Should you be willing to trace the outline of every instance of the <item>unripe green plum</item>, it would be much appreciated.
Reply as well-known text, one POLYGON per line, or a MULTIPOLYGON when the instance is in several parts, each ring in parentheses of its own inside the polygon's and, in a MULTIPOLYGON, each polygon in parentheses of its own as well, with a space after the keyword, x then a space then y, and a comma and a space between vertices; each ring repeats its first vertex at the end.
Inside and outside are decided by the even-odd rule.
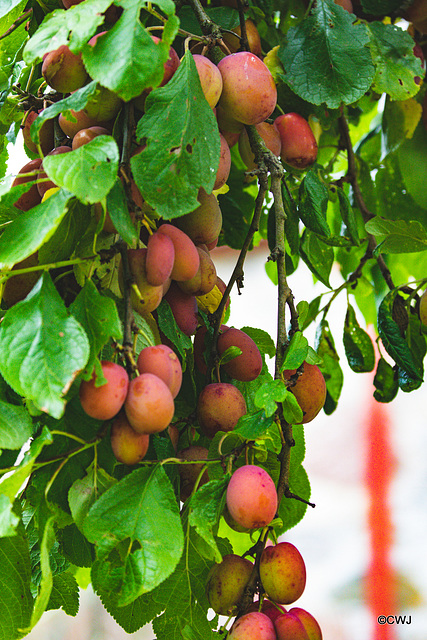
MULTIPOLYGON (((30 293, 40 276, 41 271, 35 271, 11 277, 5 282, 2 299, 8 308, 12 307, 13 305, 22 300, 30 293)), ((20 262, 16 263, 12 269, 12 271, 36 266, 38 263, 38 253, 36 252, 20 262)))
POLYGON ((286 612, 275 619, 274 624, 277 636, 277 640, 310 640, 308 635, 302 623, 297 616, 290 612, 286 612))
POLYGON ((95 138, 101 135, 110 135, 110 132, 106 128, 98 126, 92 126, 81 130, 77 132, 72 141, 72 151, 90 142, 95 138))
POLYGON ((233 625, 227 639, 230 640, 276 640, 276 634, 273 623, 267 615, 257 612, 250 612, 240 617, 233 625))
POLYGON ((168 236, 172 241, 175 251, 173 268, 171 274, 172 279, 178 281, 188 280, 196 275, 199 265, 199 255, 195 245, 186 232, 170 224, 164 223, 158 229, 158 233, 162 233, 168 236))
POLYGON ((181 290, 176 282, 171 282, 171 283, 167 291, 164 295, 165 300, 169 303, 175 320, 179 328, 185 335, 190 336, 196 332, 198 321, 198 314, 197 301, 194 295, 186 294, 181 290))
POLYGON ((310 613, 303 609, 298 607, 295 607, 289 610, 289 612, 298 618, 303 625, 308 637, 308 640, 322 640, 322 633, 319 625, 317 621, 310 613))
MULTIPOLYGON (((15 207, 23 211, 27 211, 37 205, 41 202, 41 197, 36 184, 33 184, 28 190, 28 191, 21 195, 18 200, 14 204, 15 207)), ((29 182, 36 179, 36 175, 25 177, 21 177, 21 174, 27 174, 39 170, 42 161, 41 157, 27 162, 19 171, 11 186, 15 186, 29 182)))
POLYGON ((281 140, 281 156, 282 160, 291 166, 298 169, 305 169, 316 161, 318 148, 316 140, 308 122, 303 117, 296 113, 289 113, 278 116, 274 121, 274 125, 279 133, 281 140))
MULTIPOLYGON (((39 133, 40 146, 44 155, 48 154, 54 147, 54 119, 49 119, 44 122, 39 133)), ((32 124, 41 112, 42 110, 38 112, 34 111, 29 112, 26 116, 24 125, 22 131, 24 142, 28 149, 34 154, 38 154, 38 150, 36 145, 32 140, 30 134, 30 129, 32 124)))
POLYGON ((42 67, 42 74, 48 85, 58 92, 63 93, 70 93, 82 87, 88 79, 88 75, 80 54, 73 54, 67 45, 62 45, 55 50, 51 51, 44 56, 42 67))
POLYGON ((160 378, 153 374, 149 373, 143 373, 130 381, 128 393, 124 405, 125 412, 128 420, 133 429, 139 433, 144 433, 148 434, 160 432, 167 428, 173 418, 174 412, 174 401, 170 390, 164 382, 160 378))
POLYGON ((199 254, 200 261, 199 268, 195 276, 189 280, 177 283, 180 289, 185 293, 191 295, 200 296, 209 293, 214 287, 216 285, 217 277, 216 269, 207 249, 205 250, 198 246, 197 250, 199 254))
MULTIPOLYGON (((180 499, 183 503, 189 498, 193 490, 198 477, 204 466, 203 461, 207 461, 209 452, 207 448, 199 445, 192 445, 181 450, 177 453, 177 457, 186 460, 199 460, 203 462, 192 464, 182 464, 178 465, 178 471, 180 478, 180 499)), ((203 474, 198 486, 201 486, 209 481, 209 477, 206 470, 203 474)))
MULTIPOLYGON (((129 270, 139 293, 133 287, 131 290, 131 300, 134 310, 143 316, 148 314, 155 310, 159 305, 163 296, 163 286, 153 286, 148 283, 146 272, 146 258, 147 250, 143 248, 140 249, 129 249, 127 253, 128 259, 129 270)), ((123 274, 122 267, 119 272, 119 284, 124 291, 123 274)))
POLYGON ((147 280, 151 285, 156 286, 161 285, 171 277, 175 259, 175 251, 173 242, 169 236, 163 233, 156 232, 149 236, 147 244, 146 267, 147 280))
POLYGON ((276 487, 269 474, 261 467, 254 465, 244 465, 234 472, 227 487, 226 502, 230 515, 237 524, 248 529, 255 529, 269 525, 274 518, 277 510, 278 502, 276 487))
MULTIPOLYGON (((37 188, 42 199, 47 191, 57 186, 52 180, 46 180, 48 181, 38 183, 37 188)), ((49 156, 54 155, 58 155, 72 151, 71 148, 67 146, 60 146, 55 148, 47 154, 49 156)), ((39 180, 47 178, 46 174, 43 170, 43 163, 40 166, 40 171, 37 177, 38 181, 39 180)))
POLYGON ((272 75, 263 61, 252 53, 243 51, 229 55, 220 60, 218 67, 223 77, 223 90, 218 104, 223 109, 227 116, 245 124, 257 124, 267 119, 275 109, 277 98, 277 90, 272 75))
POLYGON ((206 57, 199 54, 194 54, 193 56, 199 76, 202 90, 208 103, 212 108, 216 106, 222 91, 223 82, 221 74, 217 66, 206 57))
MULTIPOLYGON (((278 157, 280 156, 281 148, 281 143, 280 136, 277 130, 273 125, 266 122, 255 125, 258 132, 269 150, 278 157)), ((241 133, 238 143, 240 155, 248 170, 253 170, 257 168, 257 164, 255 162, 255 156, 251 149, 248 135, 245 129, 241 133)))
POLYGON ((292 544, 288 542, 281 542, 274 546, 266 547, 263 551, 261 558, 259 571, 262 584, 269 598, 275 602, 282 604, 290 604, 297 600, 302 594, 305 588, 306 580, 306 570, 304 561, 298 549, 292 544))
POLYGON ((247 410, 246 403, 242 394, 234 385, 226 383, 213 383, 206 386, 199 395, 197 406, 197 417, 201 428, 204 434, 209 438, 213 438, 217 432, 222 431, 226 432, 232 431, 241 417, 246 414, 247 410))
POLYGON ((146 455, 149 445, 149 435, 137 433, 130 425, 125 413, 122 410, 112 423, 110 439, 113 452, 117 461, 127 465, 134 465, 141 461, 146 455))
POLYGON ((246 559, 236 554, 228 554, 223 557, 221 562, 213 566, 209 573, 206 588, 206 593, 210 606, 217 614, 224 615, 231 615, 235 610, 243 595, 246 586, 250 578, 253 568, 253 563, 246 559))
POLYGON ((228 362, 222 365, 223 368, 230 377, 240 381, 251 381, 256 379, 261 372, 263 363, 261 354, 255 342, 244 332, 232 327, 219 336, 217 344, 218 353, 220 356, 229 348, 233 346, 240 348, 242 353, 228 362))
POLYGON ((191 212, 178 218, 174 221, 177 227, 187 235, 196 244, 208 244, 217 239, 222 227, 222 214, 216 197, 212 194, 207 194, 202 187, 198 194, 199 206, 191 212))
POLYGON ((113 92, 109 89, 99 84, 94 94, 91 95, 83 110, 89 118, 95 121, 99 126, 102 121, 103 122, 111 120, 117 116, 122 106, 122 100, 113 92))
MULTIPOLYGON (((307 423, 314 419, 323 407, 326 399, 326 385, 325 380, 318 366, 304 362, 304 372, 299 376, 295 385, 289 387, 290 391, 294 394, 303 412, 303 419, 301 423, 307 423)), ((289 380, 291 376, 295 374, 297 370, 286 370, 282 372, 285 379, 289 380)))
POLYGON ((112 362, 106 361, 101 361, 101 366, 103 375, 107 382, 98 387, 95 371, 90 380, 83 380, 80 385, 79 392, 80 401, 83 409, 90 417, 100 420, 108 420, 112 418, 119 412, 123 405, 127 395, 129 384, 129 378, 127 372, 122 366, 112 362))
POLYGON ((425 326, 427 326, 427 288, 423 293, 420 298, 419 307, 419 315, 421 323, 425 326))
POLYGON ((169 346, 162 344, 146 347, 138 354, 137 365, 138 373, 151 373, 163 380, 170 390, 173 398, 177 396, 182 384, 182 367, 177 355, 169 346))

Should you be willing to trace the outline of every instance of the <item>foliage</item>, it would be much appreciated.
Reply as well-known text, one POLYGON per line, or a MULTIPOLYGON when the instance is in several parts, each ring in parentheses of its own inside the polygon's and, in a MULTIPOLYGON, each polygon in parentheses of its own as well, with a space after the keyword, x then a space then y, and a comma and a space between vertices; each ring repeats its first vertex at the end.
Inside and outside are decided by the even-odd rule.
POLYGON ((151 620, 158 640, 215 638, 219 618, 207 616, 206 578, 213 563, 243 545, 255 558, 269 535, 274 540, 301 520, 310 502, 310 483, 303 466, 305 451, 303 413, 282 373, 286 369, 301 371, 305 362, 318 365, 326 382, 325 413, 335 411, 345 382, 335 344, 342 339, 345 355, 353 372, 374 372, 375 400, 389 403, 400 390, 408 393, 422 384, 427 332, 419 317, 420 293, 427 283, 427 115, 422 46, 427 51, 426 36, 399 20, 407 1, 364 0, 350 13, 330 0, 280 2, 249 0, 249 7, 233 8, 212 0, 204 10, 197 0, 155 0, 85 0, 66 10, 55 1, 11 0, 0 7, 0 286, 4 295, 0 328, 0 564, 0 638, 12 640, 26 636, 47 609, 62 608, 69 616, 78 613, 79 567, 90 567, 93 587, 112 616, 130 634, 151 620), (318 160, 305 170, 277 163, 250 126, 247 131, 260 169, 247 175, 236 146, 232 151, 228 186, 216 192, 223 218, 219 244, 242 250, 228 289, 241 282, 247 250, 266 240, 272 253, 265 270, 279 288, 278 339, 259 328, 243 327, 262 353, 262 371, 254 380, 231 381, 221 369, 222 381, 234 383, 246 401, 247 411, 232 431, 208 439, 199 426, 196 411, 198 394, 208 382, 216 381, 220 366, 242 353, 233 346, 218 360, 215 344, 227 300, 218 288, 198 297, 198 324, 205 328, 206 376, 197 369, 193 336, 181 328, 166 298, 151 314, 130 310, 132 282, 126 270, 126 249, 146 246, 148 235, 164 222, 177 223, 197 207, 200 188, 211 194, 221 153, 217 122, 203 92, 190 46, 205 44, 214 63, 224 55, 217 37, 240 24, 239 11, 258 26, 264 59, 277 84, 277 107, 272 116, 294 111, 308 119, 318 141, 318 160), (136 467, 117 462, 109 438, 112 420, 102 422, 85 414, 79 402, 79 384, 95 375, 103 383, 101 360, 121 362, 133 378, 140 349, 163 342, 170 344, 179 356, 184 375, 171 426, 178 435, 178 451, 194 443, 210 450, 189 499, 179 502, 181 460, 169 430, 151 435, 148 453, 136 467), (72 144, 57 124, 60 113, 71 120, 103 91, 104 87, 120 99, 120 107, 109 121, 107 133, 68 153, 47 156, 42 162, 47 178, 33 171, 24 187, 7 175, 9 153, 28 110, 43 110, 29 131, 36 153, 25 143, 28 160, 39 155, 44 126, 54 126, 55 146, 72 144), (223 519, 227 483, 234 469, 248 463, 264 467, 276 483, 280 503, 275 520, 261 534, 235 533, 223 519), (86 84, 69 95, 61 95, 42 82, 42 56, 64 44, 81 57, 90 77, 86 84), (311 302, 288 290, 286 275, 306 265, 324 291, 311 302), (30 186, 49 179, 60 189, 24 212, 13 205, 30 186), (328 318, 339 294, 348 296, 341 336, 332 336, 328 318), (15 279, 36 273, 40 276, 17 302, 8 303, 6 292, 15 279), (182 60, 172 79, 161 87, 171 44, 182 60), (332 289, 331 269, 338 265, 343 282, 332 289), (311 346, 303 332, 315 322, 316 342, 311 346), (104 30, 107 34, 90 47, 87 40, 104 30), (276 357, 274 375, 267 368, 266 357, 276 357), (118 234, 104 226, 107 212, 118 234), (22 262, 37 255, 37 267, 22 262), (149 36, 162 35, 157 46, 149 36), (133 102, 143 94, 144 107, 133 102), (139 201, 130 185, 134 178, 139 201), (209 482, 201 482, 207 467, 209 482))

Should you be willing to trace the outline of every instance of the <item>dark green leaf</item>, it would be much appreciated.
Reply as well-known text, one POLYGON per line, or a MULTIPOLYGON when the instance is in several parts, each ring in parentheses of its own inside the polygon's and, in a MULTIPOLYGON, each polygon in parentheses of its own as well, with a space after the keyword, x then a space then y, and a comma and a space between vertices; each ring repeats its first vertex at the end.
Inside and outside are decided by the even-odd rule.
POLYGON ((361 0, 361 4, 365 12, 369 14, 381 16, 385 15, 390 16, 396 11, 404 4, 404 0, 361 0))
POLYGON ((307 328, 316 317, 318 312, 321 300, 321 296, 318 296, 309 303, 302 301, 297 304, 297 310, 300 317, 298 318, 300 330, 303 331, 307 328))
POLYGON ((214 184, 219 160, 220 142, 217 124, 212 111, 203 95, 198 74, 192 55, 188 51, 184 56, 178 69, 172 78, 166 85, 151 92, 146 100, 146 112, 137 125, 137 138, 146 140, 146 146, 143 151, 131 158, 131 166, 135 181, 145 200, 165 219, 172 219, 194 210, 199 204, 197 197, 200 186, 210 193, 214 184))
POLYGON ((62 608, 67 615, 73 616, 77 615, 79 608, 79 589, 75 577, 68 571, 53 576, 53 583, 49 601, 46 610, 57 609, 62 608))
POLYGON ((186 358, 186 350, 191 349, 192 345, 190 338, 181 332, 176 323, 169 304, 163 299, 156 311, 158 320, 159 330, 168 338, 172 341, 182 357, 186 358))
POLYGON ((65 306, 53 284, 49 275, 45 273, 27 298, 10 309, 5 315, 0 328, 0 371, 7 382, 17 393, 34 402, 39 409, 57 418, 63 414, 65 406, 64 395, 77 375, 86 365, 89 355, 89 345, 87 337, 81 326, 73 317, 69 317, 65 306))
POLYGON ((375 353, 371 338, 359 325, 355 312, 352 306, 348 304, 348 307, 344 325, 343 342, 348 363, 351 369, 356 372, 367 372, 372 371, 375 365, 375 353))
POLYGON ((422 374, 418 365, 414 358, 407 341, 403 337, 399 326, 393 317, 393 305, 399 290, 395 289, 387 294, 383 299, 380 304, 378 312, 378 331, 384 347, 388 353, 403 371, 416 380, 422 380, 422 374))
POLYGON ((292 392, 288 389, 287 393, 282 402, 283 415, 286 421, 291 424, 298 424, 302 422, 304 415, 302 410, 298 403, 297 399, 292 392))
MULTIPOLYGON (((237 425, 233 431, 243 438, 250 440, 255 440, 264 436, 274 421, 271 413, 269 416, 265 410, 261 410, 254 413, 247 414, 240 418, 237 425)), ((254 400, 255 404, 262 404, 266 403, 269 407, 270 400, 266 396, 265 390, 257 397, 258 392, 264 388, 267 383, 266 383, 256 392, 254 400)), ((274 412, 276 408, 276 403, 274 401, 270 401, 274 404, 274 412)), ((272 393, 274 394, 274 389, 272 393)))
MULTIPOLYGON (((424 188, 427 180, 427 131, 421 121, 411 139, 405 141, 399 148, 397 152, 400 170, 407 190, 412 197, 416 204, 424 209, 427 209, 427 190, 424 188)), ((426 216, 424 211, 424 221, 426 216)))
POLYGON ((220 364, 223 365, 231 361, 232 360, 236 357, 242 354, 242 350, 238 347, 232 346, 224 351, 220 358, 220 364))
MULTIPOLYGON (((283 497, 278 510, 278 515, 284 524, 275 532, 279 535, 290 529, 300 522, 304 516, 308 505, 296 499, 283 497)), ((290 491, 305 500, 309 500, 311 491, 309 480, 304 468, 300 465, 294 469, 291 475, 289 485, 290 491)))
POLYGON ((299 211, 300 217, 307 228, 321 236, 326 238, 331 235, 329 227, 326 220, 326 214, 328 203, 328 191, 326 186, 319 177, 316 169, 311 169, 306 175, 301 184, 299 190, 299 198, 300 202, 299 211))
POLYGON ((385 402, 383 403, 391 402, 396 396, 398 389, 398 385, 397 372, 385 359, 381 357, 378 362, 374 380, 375 391, 374 392, 374 398, 379 402, 385 402))
POLYGON ((33 604, 33 600, 30 589, 31 571, 29 552, 27 540, 19 534, 13 537, 0 538, 0 636, 2 640, 10 640, 23 637, 19 630, 27 628, 30 622, 33 604))
MULTIPOLYGON (((228 6, 224 6, 218 7, 208 6, 205 10, 208 15, 214 23, 220 26, 224 29, 232 30, 239 25, 239 16, 235 9, 228 6)), ((187 6, 183 6, 179 11, 180 27, 191 33, 199 35, 203 35, 200 25, 192 9, 187 6)))
POLYGON ((137 232, 129 214, 124 189, 121 180, 117 179, 107 196, 107 210, 113 224, 117 231, 128 245, 133 246, 138 238, 137 232))
POLYGON ((327 391, 327 396, 324 408, 325 413, 328 415, 334 411, 341 393, 343 382, 343 374, 339 362, 339 358, 332 335, 330 331, 329 324, 326 320, 322 320, 317 329, 316 334, 316 350, 318 354, 323 360, 319 367, 325 379, 327 391))
POLYGON ((94 561, 95 555, 94 546, 90 543, 88 541, 77 527, 76 524, 70 524, 57 532, 57 537, 60 547, 61 552, 66 559, 75 566, 80 567, 91 567, 94 561))
POLYGON ((358 245, 360 243, 355 215, 348 198, 342 188, 337 188, 338 195, 340 208, 340 212, 342 217, 343 222, 346 228, 346 232, 350 238, 353 244, 358 245))
POLYGON ((368 47, 369 36, 364 24, 354 24, 354 18, 331 0, 324 0, 315 4, 312 13, 297 26, 289 28, 286 41, 279 49, 279 57, 285 69, 284 79, 296 94, 309 102, 318 105, 325 103, 330 108, 338 108, 341 103, 350 104, 362 97, 369 88, 373 79, 375 70, 368 47))
POLYGON ((269 334, 265 331, 261 329, 245 326, 240 329, 243 331, 253 339, 262 354, 265 354, 272 358, 274 357, 276 352, 276 348, 273 340, 269 334))
POLYGON ((106 471, 101 468, 97 469, 92 465, 86 476, 75 481, 69 490, 68 495, 69 506, 76 525, 81 532, 83 531, 83 523, 91 507, 102 494, 117 483, 116 479, 109 475, 106 471))
POLYGON ((324 243, 317 235, 309 231, 304 231, 300 249, 301 257, 318 280, 330 288, 329 278, 334 259, 334 252, 333 248, 324 243))
POLYGON ((401 101, 391 100, 388 96, 384 107, 382 129, 382 137, 384 153, 390 153, 396 150, 406 139, 411 139, 422 116, 422 106, 416 99, 412 98, 401 101))

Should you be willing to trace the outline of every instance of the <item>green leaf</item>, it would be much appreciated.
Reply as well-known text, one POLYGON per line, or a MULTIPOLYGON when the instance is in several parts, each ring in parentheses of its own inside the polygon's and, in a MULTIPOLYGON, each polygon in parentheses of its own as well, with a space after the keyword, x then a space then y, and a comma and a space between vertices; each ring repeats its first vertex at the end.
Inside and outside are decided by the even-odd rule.
POLYGON ((399 386, 398 384, 397 373, 393 367, 383 358, 381 357, 378 362, 378 363, 374 379, 374 387, 375 385, 374 398, 379 402, 391 402, 395 397, 398 391, 399 386))
POLYGON ((394 100, 405 100, 413 96, 419 91, 424 73, 421 60, 413 54, 414 40, 410 35, 398 26, 393 24, 384 24, 378 21, 373 21, 366 24, 370 38, 370 42, 373 61, 376 67, 376 71, 373 86, 374 90, 380 94, 387 93, 394 100))
POLYGON ((232 360, 236 357, 242 354, 242 350, 238 347, 232 346, 228 348, 227 348, 225 352, 221 355, 219 362, 220 365, 224 365, 232 360))
MULTIPOLYGON (((97 91, 97 83, 93 81, 79 89, 66 98, 54 103, 48 107, 45 108, 37 117, 32 124, 30 130, 31 139, 36 143, 39 143, 39 134, 41 128, 46 121, 54 118, 61 113, 65 114, 69 114, 71 110, 78 111, 82 110, 86 105, 89 99, 97 91)), ((74 118, 73 121, 77 120, 71 115, 70 117, 74 118)))
POLYGON ((422 374, 418 365, 405 338, 403 337, 398 324, 393 317, 393 307, 398 291, 396 288, 387 294, 381 302, 378 311, 378 331, 384 347, 389 355, 391 356, 398 366, 410 376, 416 380, 422 380, 422 374))
MULTIPOLYGON (((233 432, 245 439, 251 440, 255 440, 264 436, 274 421, 271 414, 266 416, 266 410, 262 410, 246 414, 240 418, 233 432)), ((265 403, 270 404, 269 394, 265 389, 257 398, 258 390, 254 399, 255 405, 257 401, 261 404, 265 403)), ((265 383, 259 388, 261 389, 270 383, 265 383)), ((273 400, 274 406, 274 412, 276 408, 276 404, 273 400)))
MULTIPOLYGON (((307 509, 307 504, 296 499, 283 497, 280 503, 278 511, 278 515, 284 524, 277 530, 276 528, 276 534, 280 535, 293 527, 301 521, 304 516, 307 509)), ((289 487, 290 491, 305 500, 309 500, 311 491, 310 485, 306 471, 300 464, 292 472, 290 476, 289 487)))
POLYGON ((153 346, 157 344, 161 344, 161 340, 158 327, 156 322, 152 316, 141 317, 138 313, 135 317, 135 323, 138 329, 136 351, 138 353, 144 348, 148 346, 153 346))
POLYGON ((394 151, 407 139, 411 139, 422 116, 422 106, 414 97, 407 100, 395 101, 387 97, 385 104, 383 115, 382 132, 382 138, 385 153, 390 153, 394 151))
POLYGON ((324 103, 330 108, 338 108, 341 103, 350 104, 362 97, 369 88, 373 79, 375 70, 368 47, 369 37, 365 24, 354 24, 354 17, 330 0, 325 0, 316 3, 311 14, 298 25, 289 29, 285 44, 281 45, 278 55, 285 69, 284 80, 298 96, 316 105, 324 103))
POLYGON ((79 608, 79 589, 75 577, 68 571, 53 576, 52 588, 49 601, 47 606, 47 610, 62 608, 67 615, 73 616, 77 615, 79 608))
MULTIPOLYGON (((239 26, 239 16, 235 9, 228 6, 217 7, 209 6, 204 9, 214 23, 220 26, 224 29, 231 30, 238 26, 239 26)), ((202 36, 203 34, 199 23, 192 8, 187 6, 182 6, 179 11, 180 27, 181 28, 194 34, 202 36)))
POLYGON ((102 348, 111 337, 120 341, 123 335, 122 327, 116 305, 112 299, 100 294, 91 280, 87 280, 83 288, 70 306, 70 311, 73 317, 78 321, 85 331, 89 339, 90 349, 90 355, 86 367, 87 375, 84 377, 89 380, 92 375, 97 356, 102 348))
POLYGON ((30 589, 31 581, 31 567, 27 540, 20 535, 0 539, 0 640, 11 640, 25 636, 20 630, 25 629, 30 621, 33 604, 33 600, 30 589))
POLYGON ((117 178, 113 186, 107 196, 107 210, 113 224, 117 231, 128 245, 134 246, 138 238, 138 235, 134 225, 132 222, 127 205, 126 197, 121 180, 117 178))
POLYGON ((287 390, 284 382, 280 379, 266 381, 258 388, 255 394, 254 401, 256 406, 264 410, 267 417, 271 417, 276 412, 277 406, 277 402, 282 402, 287 394, 287 390))
POLYGON ((72 194, 64 190, 60 190, 45 201, 27 212, 23 213, 7 226, 0 239, 0 269, 10 269, 15 264, 30 256, 42 246, 53 234, 68 210, 67 206, 72 194))
POLYGON ((109 567, 108 556, 122 541, 130 540, 135 546, 127 544, 120 573, 116 571, 118 604, 123 605, 129 604, 139 596, 151 590, 166 579, 174 570, 181 556, 183 548, 183 535, 179 512, 174 492, 162 466, 152 470, 142 468, 134 471, 104 493, 92 506, 84 522, 84 532, 88 540, 96 544, 98 558, 104 561, 107 576, 109 567))
POLYGON ((61 552, 66 560, 77 567, 91 567, 95 559, 95 551, 94 547, 85 537, 77 527, 77 525, 73 523, 57 531, 57 538, 61 552))
POLYGON ((50 563, 49 554, 55 541, 54 526, 55 516, 50 516, 46 522, 43 532, 40 548, 40 557, 41 579, 37 595, 34 602, 34 606, 29 627, 26 630, 27 634, 37 624, 48 605, 52 589, 53 581, 52 569, 50 563))
POLYGON ((84 331, 74 318, 68 316, 66 308, 53 284, 49 275, 44 273, 29 296, 6 312, 0 327, 0 371, 4 378, 15 391, 27 399, 32 400, 39 409, 58 419, 63 413, 65 406, 64 395, 77 375, 86 365, 89 355, 89 346, 87 337, 84 331))
POLYGON ((301 219, 307 228, 319 235, 328 238, 331 234, 329 227, 326 220, 326 214, 328 203, 328 190, 326 186, 319 177, 316 169, 311 169, 306 175, 301 184, 299 190, 299 213, 301 219))
POLYGON ((16 530, 18 526, 21 521, 19 517, 14 510, 14 505, 6 495, 0 493, 0 538, 12 536, 16 535, 16 530))
POLYGON ((111 136, 102 135, 96 137, 88 143, 68 153, 48 156, 44 157, 43 167, 47 175, 57 185, 65 188, 78 197, 82 203, 96 203, 106 196, 115 183, 118 169, 119 153, 117 144, 111 136))
POLYGON ((334 259, 334 252, 333 248, 324 243, 317 235, 309 231, 305 231, 303 235, 300 249, 301 257, 318 280, 330 288, 329 278, 334 259))
POLYGON ((212 111, 203 95, 197 70, 192 56, 188 51, 184 56, 175 74, 166 85, 151 92, 146 100, 146 111, 138 124, 136 134, 139 139, 146 139, 146 146, 143 151, 131 158, 131 166, 134 179, 144 198, 157 212, 163 218, 169 220, 194 210, 199 204, 197 197, 200 186, 209 194, 214 184, 219 161, 220 142, 217 124, 212 111))
POLYGON ((168 339, 172 341, 174 345, 182 357, 186 358, 186 350, 191 349, 192 345, 191 339, 183 333, 181 331, 178 327, 169 304, 163 299, 157 310, 158 323, 159 329, 168 339))
POLYGON ((274 341, 268 333, 262 329, 254 328, 247 326, 241 327, 241 331, 245 332, 248 336, 252 338, 262 354, 265 354, 272 358, 276 355, 276 349, 274 341))
POLYGON ((340 211, 342 218, 344 224, 346 228, 346 232, 352 241, 355 245, 359 245, 360 243, 356 220, 355 215, 348 198, 342 188, 338 187, 337 189, 339 201, 340 211))
POLYGON ((39 248, 38 257, 39 264, 47 264, 70 259, 73 255, 77 244, 81 239, 90 224, 92 219, 90 207, 82 204, 77 199, 73 199, 70 203, 69 208, 66 214, 50 239, 39 248))
POLYGON ((288 389, 286 395, 283 400, 282 405, 283 415, 286 421, 290 424, 298 424, 302 422, 304 415, 302 410, 298 403, 297 399, 291 391, 288 389))
POLYGON ((28 42, 23 53, 25 62, 29 65, 41 61, 44 54, 55 49, 64 44, 68 46, 73 53, 77 53, 90 38, 104 21, 103 13, 111 3, 111 0, 86 0, 86 1, 67 10, 59 9, 47 15, 35 33, 28 42))
POLYGON ((80 479, 76 480, 70 488, 68 494, 68 500, 72 516, 78 529, 83 533, 83 523, 91 507, 100 496, 108 489, 117 483, 117 480, 108 474, 105 470, 91 466, 86 476, 80 479))
POLYGON ((427 249, 427 233, 423 226, 420 222, 413 220, 408 221, 400 220, 386 220, 376 216, 365 224, 367 232, 375 236, 379 244, 375 249, 376 253, 407 253, 423 251, 427 249))
POLYGON ((280 371, 297 369, 303 362, 307 356, 308 350, 308 341, 302 333, 301 331, 297 331, 292 337, 290 342, 285 352, 285 356, 280 371))
POLYGON ((27 410, 22 406, 16 406, 0 400, 0 449, 20 449, 25 442, 30 438, 33 433, 33 424, 30 416, 27 410))
POLYGON ((343 342, 348 363, 351 369, 356 372, 367 372, 372 371, 375 365, 375 353, 371 338, 359 325, 357 321, 355 311, 349 303, 347 310, 344 327, 343 342))
POLYGON ((164 26, 162 39, 158 44, 154 43, 150 34, 140 23, 141 6, 147 4, 139 0, 135 0, 127 3, 126 9, 116 23, 102 37, 98 38, 94 46, 86 45, 83 49, 82 55, 84 64, 90 76, 109 89, 126 101, 140 95, 146 88, 159 86, 164 75, 164 65, 169 55, 169 49, 175 37, 179 22, 175 16, 170 17, 164 26), (121 55, 116 55, 119 50, 121 55))
POLYGON ((321 296, 318 296, 308 303, 305 301, 300 301, 297 305, 297 310, 299 315, 298 321, 300 330, 303 331, 307 328, 316 317, 318 313, 321 300, 321 296))
POLYGON ((406 187, 406 191, 411 195, 417 205, 427 210, 427 190, 424 188, 427 180, 427 131, 421 121, 411 139, 405 141, 399 148, 397 152, 400 170, 406 187))
POLYGON ((221 515, 223 508, 223 498, 229 479, 225 477, 219 480, 212 480, 207 483, 198 489, 191 499, 189 521, 190 525, 195 527, 197 532, 210 547, 213 551, 212 555, 212 559, 221 563, 222 557, 213 534, 213 531, 217 524, 221 515))
POLYGON ((403 0, 361 0, 361 4, 365 12, 369 14, 383 16, 385 15, 390 16, 394 14, 404 4, 403 0))
POLYGON ((332 335, 330 331, 329 324, 326 320, 322 320, 319 325, 316 331, 316 350, 319 356, 323 359, 319 367, 325 379, 327 391, 327 395, 324 407, 324 410, 327 415, 331 414, 336 408, 341 392, 343 384, 343 373, 339 363, 339 358, 332 335))

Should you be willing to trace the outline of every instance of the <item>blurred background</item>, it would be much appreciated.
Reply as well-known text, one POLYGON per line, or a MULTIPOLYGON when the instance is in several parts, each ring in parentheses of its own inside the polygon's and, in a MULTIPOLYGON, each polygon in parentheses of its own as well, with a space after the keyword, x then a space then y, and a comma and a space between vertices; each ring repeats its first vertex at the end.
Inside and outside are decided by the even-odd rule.
MULTIPOLYGON (((330 417, 321 412, 314 421, 305 427, 307 453, 304 465, 310 479, 314 509, 309 508, 303 520, 282 538, 295 544, 303 555, 307 568, 307 587, 296 605, 306 609, 316 617, 322 629, 324 640, 427 640, 427 464, 427 438, 426 385, 407 395, 400 391, 391 405, 379 405, 373 400, 372 374, 355 374, 349 368, 340 342, 346 310, 346 298, 344 293, 335 302, 332 312, 328 317, 344 373, 344 387, 337 410, 330 417), (398 614, 407 616, 404 624, 380 625, 375 620, 380 615, 398 614)), ((61 611, 47 612, 33 631, 26 637, 30 640, 109 640, 154 640, 150 626, 129 635, 120 628, 105 610, 89 586, 80 593, 80 611, 74 619, 61 611)), ((227 325, 239 328, 246 326, 262 328, 275 339, 277 290, 264 271, 268 250, 265 243, 248 255, 245 270, 244 286, 240 296, 234 288, 231 297, 231 315, 227 325)), ((322 285, 314 284, 310 272, 301 264, 297 274, 289 276, 289 283, 297 302, 311 299, 326 289, 322 285)), ((219 276, 227 282, 239 253, 219 247, 211 253, 219 276)), ((15 174, 25 162, 16 154, 10 162, 10 172, 15 174)), ((314 322, 305 333, 313 347, 315 327, 314 322)), ((342 282, 339 274, 335 272, 331 278, 332 287, 342 282)))

